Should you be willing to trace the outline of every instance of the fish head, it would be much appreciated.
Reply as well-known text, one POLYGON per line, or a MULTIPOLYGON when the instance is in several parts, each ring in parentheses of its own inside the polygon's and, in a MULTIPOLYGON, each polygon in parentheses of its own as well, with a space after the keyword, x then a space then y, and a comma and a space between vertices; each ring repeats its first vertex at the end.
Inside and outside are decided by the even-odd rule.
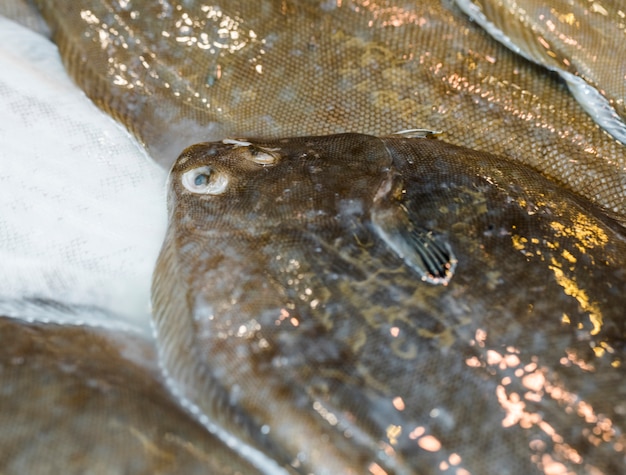
POLYGON ((172 221, 181 226, 193 228, 195 234, 201 230, 244 233, 250 235, 288 224, 301 226, 326 220, 339 222, 348 215, 362 215, 366 213, 378 190, 391 172, 392 159, 381 140, 375 137, 361 134, 341 134, 333 136, 292 138, 277 140, 225 140, 221 142, 196 144, 186 149, 177 160, 171 172, 169 203, 172 221))

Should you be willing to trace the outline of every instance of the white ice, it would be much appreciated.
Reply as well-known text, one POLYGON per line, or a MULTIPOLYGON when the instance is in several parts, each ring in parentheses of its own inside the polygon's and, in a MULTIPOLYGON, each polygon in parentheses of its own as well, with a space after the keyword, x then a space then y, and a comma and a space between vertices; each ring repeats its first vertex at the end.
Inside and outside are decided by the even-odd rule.
POLYGON ((152 272, 164 235, 166 223, 165 188, 166 172, 151 161, 137 142, 121 127, 93 105, 66 74, 55 46, 45 38, 0 16, 0 315, 39 321, 52 321, 120 328, 132 328, 150 334, 149 292, 152 272))

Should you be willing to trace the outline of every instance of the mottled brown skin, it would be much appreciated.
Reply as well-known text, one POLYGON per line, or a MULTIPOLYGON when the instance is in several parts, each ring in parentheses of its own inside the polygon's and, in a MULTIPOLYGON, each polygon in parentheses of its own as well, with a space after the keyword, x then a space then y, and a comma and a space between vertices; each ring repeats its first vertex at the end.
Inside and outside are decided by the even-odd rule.
POLYGON ((605 0, 598 2, 555 0, 548 3, 540 0, 471 0, 485 16, 508 36, 524 55, 554 71, 565 71, 578 77, 597 90, 613 110, 619 123, 614 124, 622 132, 618 137, 623 143, 626 132, 626 51, 626 6, 622 0, 605 0))
POLYGON ((181 409, 161 383, 159 372, 153 365, 155 358, 152 343, 136 337, 103 330, 48 324, 36 324, 0 317, 0 473, 5 475, 44 474, 187 474, 254 475, 260 473, 241 459, 181 409), (132 361, 131 355, 146 361, 147 365, 132 361))
MULTIPOLYGON (((572 196, 532 173, 506 165, 502 177, 486 156, 464 150, 460 156, 487 160, 482 172, 452 159, 448 171, 408 168, 408 176, 426 192, 423 197, 413 190, 404 215, 393 199, 378 202, 378 219, 387 226, 411 218, 452 248, 459 262, 449 286, 431 286, 380 240, 346 202, 340 224, 322 233, 328 223, 313 220, 319 201, 292 217, 289 204, 258 202, 263 219, 255 227, 236 213, 228 231, 209 232, 209 241, 195 228, 176 245, 172 236, 206 214, 198 207, 171 232, 155 282, 165 360, 178 383, 209 415, 287 464, 301 452, 298 468, 337 473, 376 471, 370 460, 399 473, 467 468, 474 473, 530 473, 567 467, 582 474, 592 468, 619 474, 624 463, 623 302, 623 240, 618 228, 572 196), (244 311, 219 321, 218 343, 202 332, 208 314, 191 324, 196 295, 208 294, 229 316, 239 304, 244 311), (273 251, 301 257, 302 272, 270 262, 273 251), (293 313, 274 329, 276 310, 296 311, 297 328, 289 327, 293 313), (353 431, 351 439, 328 423, 331 414, 353 431), (260 329, 238 332, 252 318, 269 318, 260 329), (329 243, 318 256, 304 246, 306 240, 329 243), (340 286, 326 274, 335 259, 340 286), (515 421, 516 396, 526 405, 515 421), (232 386, 242 380, 247 384, 243 396, 232 386), (306 223, 309 235, 288 223, 306 223), (197 251, 209 242, 213 255, 197 251), (406 407, 401 411, 393 404, 399 396, 406 407), (318 296, 317 312, 306 311, 318 296), (524 184, 518 191, 510 181, 524 184)), ((500 47, 455 10, 430 1, 412 5, 346 1, 333 10, 331 2, 224 2, 221 16, 207 20, 197 1, 178 11, 175 2, 129 2, 125 11, 115 2, 39 0, 71 73, 92 99, 133 131, 157 160, 167 164, 182 148, 196 141, 248 134, 271 137, 356 130, 378 134, 419 126, 443 130, 448 142, 503 154, 532 166, 624 219, 624 149, 602 133, 571 99, 560 82, 500 47), (224 47, 211 54, 196 45, 202 33, 224 47), (185 13, 192 23, 191 32, 183 32, 185 13)), ((325 182, 341 193, 355 191, 340 172, 325 182)), ((376 182, 381 172, 372 171, 365 183, 376 182)), ((131 420, 144 408, 135 404, 130 410, 131 420)), ((46 425, 47 413, 33 421, 46 425)), ((247 199, 262 197, 252 188, 247 199)), ((66 344, 81 341, 76 334, 66 344)))
POLYGON ((182 149, 194 143, 234 136, 280 137, 357 131, 381 136, 417 126, 443 131, 443 139, 454 144, 501 155, 525 163, 621 217, 626 217, 626 149, 600 129, 573 99, 557 76, 523 59, 502 46, 448 2, 389 0, 374 3, 370 1, 285 0, 193 2, 148 0, 124 2, 105 0, 37 0, 58 44, 68 70, 93 101, 127 126, 144 144, 158 162, 170 165, 182 149))
POLYGON ((459 467, 480 474, 533 474, 565 469, 578 473, 618 473, 625 462, 626 371, 625 367, 626 239, 622 228, 580 199, 527 168, 500 158, 432 140, 347 134, 334 136, 194 145, 177 160, 170 179, 170 226, 153 281, 153 302, 161 361, 180 391, 212 419, 302 473, 454 473, 459 467), (381 235, 381 229, 410 244, 409 235, 395 229, 398 222, 430 231, 431 238, 451 250, 458 264, 447 286, 426 282, 411 264, 412 253, 398 254, 381 235), (196 177, 198 168, 205 172, 197 181, 199 188, 229 180, 217 195, 190 192, 185 177, 196 177))

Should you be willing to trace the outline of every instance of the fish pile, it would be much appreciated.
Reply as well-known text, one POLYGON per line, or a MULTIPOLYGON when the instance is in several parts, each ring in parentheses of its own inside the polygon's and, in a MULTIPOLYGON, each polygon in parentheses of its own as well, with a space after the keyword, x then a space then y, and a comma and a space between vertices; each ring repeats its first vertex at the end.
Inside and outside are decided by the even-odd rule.
MULTIPOLYGON (((161 200, 143 229, 128 229, 149 247, 162 245, 152 278, 152 338, 136 305, 148 292, 137 285, 128 304, 103 302, 110 277, 71 292, 70 285, 15 286, 2 295, 0 335, 4 342, 0 364, 0 471, 8 473, 152 473, 477 474, 622 473, 626 462, 625 314, 626 291, 625 156, 622 142, 624 84, 614 80, 622 62, 586 61, 579 51, 599 54, 597 22, 608 22, 607 37, 624 30, 619 4, 536 6, 498 2, 405 4, 397 1, 246 2, 94 1, 36 1, 70 74, 93 102, 132 131, 154 161, 169 169, 167 199, 143 193, 161 200), (595 102, 578 105, 567 89, 591 90, 595 102), (168 221, 164 238, 161 224, 167 201, 168 221)), ((137 173, 119 166, 127 156, 108 156, 126 182, 139 183, 137 173)), ((149 266, 156 250, 124 251, 149 266)), ((163 174, 148 167, 153 176, 146 181, 161 187, 163 174)), ((109 229, 91 216, 95 236, 109 229)), ((10 249, 12 240, 0 237, 0 250, 10 249)), ((91 211, 88 195, 75 195, 91 211)), ((121 260, 114 252, 97 262, 121 260)))

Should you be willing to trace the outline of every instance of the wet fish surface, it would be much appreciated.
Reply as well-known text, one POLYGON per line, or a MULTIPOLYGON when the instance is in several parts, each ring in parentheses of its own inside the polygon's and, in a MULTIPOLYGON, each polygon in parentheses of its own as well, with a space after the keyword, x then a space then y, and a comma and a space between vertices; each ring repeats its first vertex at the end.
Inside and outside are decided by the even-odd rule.
POLYGON ((626 143, 626 6, 622 1, 578 2, 563 0, 548 3, 532 0, 457 0, 459 6, 497 39, 517 53, 557 73, 565 80, 573 94, 594 119, 622 143, 626 143))
POLYGON ((626 461, 626 381, 625 364, 626 239, 623 228, 583 200, 526 167, 495 156, 428 139, 342 134, 331 136, 268 140, 242 139, 193 145, 180 156, 171 172, 169 196, 169 228, 153 280, 153 304, 159 355, 174 392, 187 407, 264 451, 295 473, 454 473, 459 474, 620 473, 626 461))
POLYGON ((418 126, 443 131, 446 142, 501 155, 526 163, 624 220, 626 216, 626 149, 597 125, 572 98, 563 82, 497 43, 450 2, 358 1, 217 1, 209 5, 198 1, 113 1, 37 0, 72 76, 94 102, 125 124, 145 145, 157 162, 170 164, 182 149, 193 143, 235 136, 281 137, 358 131, 379 136, 418 126))
POLYGON ((231 475, 260 473, 238 457, 223 442, 211 435, 176 404, 160 381, 151 343, 136 337, 76 326, 33 323, 0 317, 0 376, 2 383, 0 390, 0 472, 4 474, 122 474, 169 474, 173 473, 231 475))
MULTIPOLYGON (((624 459, 623 315, 623 238, 618 226, 557 186, 511 164, 465 150, 458 154, 484 164, 469 173, 470 164, 460 164, 448 173, 394 163, 385 165, 403 172, 383 183, 386 172, 372 166, 363 182, 349 183, 341 166, 329 181, 325 167, 309 169, 302 181, 296 168, 288 194, 270 204, 276 215, 260 213, 269 203, 259 201, 254 216, 271 217, 252 229, 233 200, 233 221, 208 233, 216 255, 203 254, 203 228, 188 229, 187 246, 168 243, 156 281, 162 351, 175 391, 185 406, 199 405, 199 421, 213 420, 282 462, 288 471, 430 473, 527 473, 560 471, 621 473, 624 459), (289 195, 304 197, 314 184, 329 199, 331 185, 339 197, 320 212, 318 195, 294 215, 289 195), (222 315, 244 310, 229 320, 210 319, 212 302, 222 315), (367 210, 369 188, 362 183, 377 184, 371 212, 367 210), (397 192, 405 172, 410 182, 404 199, 397 192), (339 222, 327 230, 323 217, 334 212, 339 222), (231 274, 212 266, 217 259, 232 265, 231 274), (170 279, 175 272, 189 277, 171 286, 170 279), (266 226, 281 220, 276 237, 266 226), (291 230, 287 217, 307 226, 291 230)), ((624 149, 598 129, 567 94, 563 85, 496 44, 462 15, 435 2, 409 6, 396 2, 373 5, 369 2, 232 2, 219 6, 188 2, 41 2, 72 75, 91 97, 137 135, 158 161, 167 162, 192 141, 249 135, 279 136, 361 130, 377 134, 421 125, 444 130, 447 141, 510 156, 531 165, 619 216, 624 216, 624 149)), ((281 163, 286 142, 236 140, 224 145, 250 165, 270 171, 281 163)), ((190 188, 230 191, 234 172, 215 183, 206 172, 186 174, 181 168, 179 176, 190 188)), ((312 139, 314 150, 362 153, 333 139, 312 139)), ((360 138, 374 164, 386 154, 375 140, 360 138)), ((171 232, 206 215, 197 209, 171 232)), ((144 407, 136 401, 128 407, 131 421, 144 407)), ((167 413, 186 422, 185 414, 164 404, 167 413)), ((68 346, 81 340, 76 333, 68 333, 68 346)), ((437 151, 448 158, 454 146, 437 151)), ((33 421, 46 425, 47 413, 33 421)), ((431 140, 419 146, 437 148, 431 140)), ((9 350, 2 361, 16 357, 9 350)))

